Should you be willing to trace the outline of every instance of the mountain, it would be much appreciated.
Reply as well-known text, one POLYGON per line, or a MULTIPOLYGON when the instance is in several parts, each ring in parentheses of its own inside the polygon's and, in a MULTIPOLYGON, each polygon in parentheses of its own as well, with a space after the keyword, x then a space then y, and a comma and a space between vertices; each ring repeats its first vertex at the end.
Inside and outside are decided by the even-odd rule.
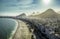
POLYGON ((36 15, 35 16, 35 17, 46 18, 59 18, 60 16, 60 14, 56 13, 53 9, 49 9, 44 12, 40 14, 36 15))
POLYGON ((26 15, 27 14, 23 13, 17 16, 18 17, 25 17, 26 15))
POLYGON ((60 10, 59 12, 56 12, 60 14, 60 10))

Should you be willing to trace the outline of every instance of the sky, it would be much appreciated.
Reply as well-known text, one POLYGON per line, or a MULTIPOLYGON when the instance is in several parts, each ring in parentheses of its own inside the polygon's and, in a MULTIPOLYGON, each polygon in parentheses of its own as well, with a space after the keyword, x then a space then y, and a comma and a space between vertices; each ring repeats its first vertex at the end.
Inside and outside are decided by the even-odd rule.
POLYGON ((23 13, 27 13, 38 12, 36 11, 41 12, 42 12, 47 9, 50 8, 54 9, 55 11, 59 11, 60 9, 60 0, 0 0, 0 15, 17 15, 23 13))

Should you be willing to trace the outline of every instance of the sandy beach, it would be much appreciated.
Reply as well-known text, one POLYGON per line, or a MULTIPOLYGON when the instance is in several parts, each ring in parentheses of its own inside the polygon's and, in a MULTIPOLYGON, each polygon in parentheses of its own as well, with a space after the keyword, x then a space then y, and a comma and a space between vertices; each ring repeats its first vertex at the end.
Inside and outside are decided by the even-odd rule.
POLYGON ((12 39, 31 39, 32 34, 29 30, 28 27, 29 25, 25 22, 18 20, 17 19, 18 23, 18 26, 16 31, 12 39))

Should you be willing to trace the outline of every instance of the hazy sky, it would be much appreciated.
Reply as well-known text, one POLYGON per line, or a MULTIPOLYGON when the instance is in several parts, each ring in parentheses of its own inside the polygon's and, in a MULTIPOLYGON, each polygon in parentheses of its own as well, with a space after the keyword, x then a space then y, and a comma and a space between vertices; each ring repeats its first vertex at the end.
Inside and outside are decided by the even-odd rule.
POLYGON ((39 11, 43 11, 49 8, 53 8, 53 9, 58 11, 59 9, 60 11, 60 0, 0 0, 0 14, 8 14, 6 15, 10 14, 11 14, 11 15, 16 13, 17 14, 21 13, 22 12, 26 12, 39 11))

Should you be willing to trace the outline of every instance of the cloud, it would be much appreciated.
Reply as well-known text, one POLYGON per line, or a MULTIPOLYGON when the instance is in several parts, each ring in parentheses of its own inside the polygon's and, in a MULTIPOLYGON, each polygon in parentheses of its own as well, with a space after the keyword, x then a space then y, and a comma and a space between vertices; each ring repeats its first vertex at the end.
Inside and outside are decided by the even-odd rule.
POLYGON ((0 0, 2 5, 1 5, 0 9, 1 7, 0 11, 15 11, 29 9, 27 10, 31 9, 38 8, 36 7, 38 2, 37 0, 0 0))
POLYGON ((38 0, 8 0, 10 1, 5 2, 7 1, 3 2, 2 1, 2 6, 3 6, 0 10, 0 12, 25 12, 29 11, 33 10, 31 11, 36 10, 38 9, 36 8, 39 8, 38 4, 38 0))
POLYGON ((31 4, 32 2, 32 0, 21 0, 19 1, 17 0, 19 4, 26 5, 27 4, 31 4))

